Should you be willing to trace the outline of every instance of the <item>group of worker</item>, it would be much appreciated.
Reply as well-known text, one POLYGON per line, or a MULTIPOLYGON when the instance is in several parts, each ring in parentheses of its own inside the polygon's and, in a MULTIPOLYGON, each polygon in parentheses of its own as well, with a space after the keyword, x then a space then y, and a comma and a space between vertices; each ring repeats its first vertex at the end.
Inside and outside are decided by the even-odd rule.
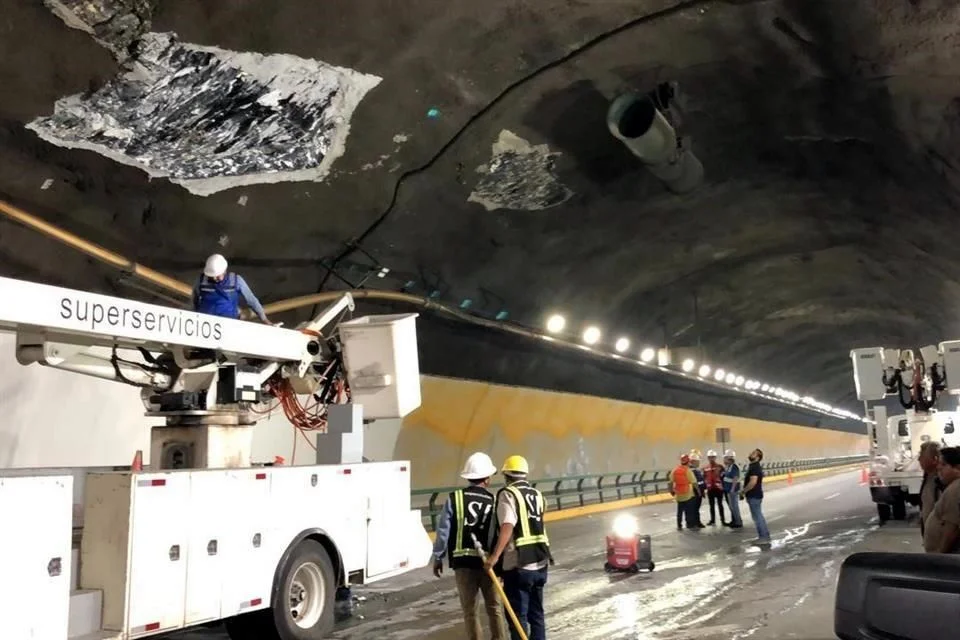
MULTIPOLYGON (((468 457, 461 475, 469 485, 451 493, 444 507, 436 528, 433 572, 438 577, 442 576, 444 556, 453 570, 464 615, 467 639, 477 640, 482 636, 477 613, 477 597, 482 594, 493 640, 504 640, 506 636, 504 610, 500 594, 504 594, 516 619, 530 640, 545 640, 545 624, 543 592, 547 581, 548 567, 553 561, 544 521, 545 502, 542 493, 528 483, 529 465, 525 458, 518 455, 508 457, 500 469, 506 484, 494 494, 489 487, 498 470, 487 453, 477 452, 468 457)), ((522 638, 513 623, 509 628, 512 640, 522 638)))
POLYGON ((677 528, 698 529, 716 525, 717 511, 722 525, 735 529, 743 528, 739 501, 746 500, 757 531, 757 544, 770 543, 770 533, 762 510, 764 473, 762 465, 763 451, 755 448, 748 456, 749 464, 743 474, 736 460, 736 453, 732 450, 725 451, 722 464, 717 461, 717 452, 711 449, 707 453, 707 464, 701 467, 701 457, 699 451, 695 450, 681 456, 679 465, 671 471, 668 481, 670 492, 677 504, 677 528), (704 497, 709 501, 710 519, 706 525, 701 521, 701 509, 704 497), (725 505, 731 514, 728 521, 725 516, 725 505))
POLYGON ((920 527, 925 551, 929 553, 960 553, 960 447, 941 447, 937 442, 927 441, 922 444, 918 460, 924 473, 920 494, 921 510, 920 527))

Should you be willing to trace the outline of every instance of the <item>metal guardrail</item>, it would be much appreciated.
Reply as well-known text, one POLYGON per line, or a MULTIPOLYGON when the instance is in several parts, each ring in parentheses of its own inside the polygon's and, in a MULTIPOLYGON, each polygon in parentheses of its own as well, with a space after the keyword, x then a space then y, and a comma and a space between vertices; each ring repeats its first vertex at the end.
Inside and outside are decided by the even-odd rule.
MULTIPOLYGON (((531 480, 532 485, 539 488, 553 511, 634 498, 668 493, 668 477, 671 470, 644 471, 629 471, 531 480)), ((830 468, 868 462, 868 455, 767 462, 763 464, 765 477, 776 477, 798 472, 830 468)), ((441 511, 449 493, 461 487, 446 487, 419 489, 411 492, 412 508, 423 510, 423 522, 429 531, 434 531, 441 511)), ((491 487, 496 488, 504 485, 498 484, 491 487)))

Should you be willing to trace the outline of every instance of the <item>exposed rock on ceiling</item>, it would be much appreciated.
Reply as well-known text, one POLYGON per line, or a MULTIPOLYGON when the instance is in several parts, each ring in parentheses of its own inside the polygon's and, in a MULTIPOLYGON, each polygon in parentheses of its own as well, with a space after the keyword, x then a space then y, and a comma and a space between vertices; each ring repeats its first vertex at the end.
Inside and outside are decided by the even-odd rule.
MULTIPOLYGON (((0 27, 0 197, 156 269, 189 280, 210 251, 223 250, 266 302, 390 273, 366 286, 405 288, 492 316, 540 324, 547 312, 562 311, 574 327, 593 321, 604 329, 604 340, 629 335, 634 344, 703 345, 709 361, 837 403, 852 396, 848 349, 882 342, 909 346, 958 336, 960 262, 951 239, 960 186, 960 0, 370 0, 349 3, 246 1, 48 0, 10 3, 0 27), (170 86, 127 81, 159 34, 173 34, 196 51, 216 51, 217 67, 232 55, 298 61, 340 71, 341 90, 356 80, 361 88, 343 109, 328 111, 322 97, 298 102, 308 116, 297 120, 293 92, 239 63, 233 87, 286 125, 301 126, 275 139, 271 128, 258 138, 255 117, 233 143, 255 169, 222 170, 221 134, 250 116, 244 109, 189 135, 187 119, 127 122, 143 150, 137 168, 88 150, 63 148, 70 138, 91 140, 80 124, 70 132, 61 99, 72 96, 72 116, 89 126, 95 114, 130 119, 170 86), (672 193, 609 131, 605 119, 610 100, 627 90, 645 93, 672 82, 678 90, 670 122, 704 166, 704 183, 689 194, 672 193), (155 174, 193 182, 202 166, 222 175, 269 175, 274 184, 246 184, 200 196, 155 174), (327 156, 333 130, 345 152, 327 156), (310 176, 283 174, 327 162, 310 176), (152 161, 160 143, 168 163, 152 161)), ((136 296, 116 273, 8 221, 0 222, 0 273, 136 296)), ((183 105, 219 94, 201 87, 183 105)))

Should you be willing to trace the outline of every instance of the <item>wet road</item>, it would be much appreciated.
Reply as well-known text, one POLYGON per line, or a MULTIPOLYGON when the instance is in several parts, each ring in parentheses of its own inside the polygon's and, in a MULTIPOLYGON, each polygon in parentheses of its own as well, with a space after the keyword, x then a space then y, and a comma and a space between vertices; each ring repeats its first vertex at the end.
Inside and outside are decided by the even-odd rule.
MULTIPOLYGON (((672 504, 658 504, 627 510, 637 516, 645 533, 652 535, 656 570, 651 574, 606 574, 603 569, 603 540, 617 512, 549 524, 557 565, 551 569, 546 594, 548 636, 555 640, 681 640, 782 639, 831 640, 833 593, 838 568, 847 554, 862 550, 919 551, 919 534, 911 525, 896 523, 879 529, 867 489, 860 485, 858 471, 798 480, 791 488, 776 483, 767 492, 764 508, 773 538, 772 544, 763 548, 750 544, 756 534, 746 513, 744 530, 736 531, 714 526, 700 531, 676 531, 672 504)), ((359 601, 349 622, 340 625, 333 638, 340 640, 375 638, 382 640, 454 640, 464 637, 452 578, 435 579, 426 569, 383 583, 353 590, 359 601)), ((184 640, 220 640, 227 637, 216 630, 177 636, 184 640)))

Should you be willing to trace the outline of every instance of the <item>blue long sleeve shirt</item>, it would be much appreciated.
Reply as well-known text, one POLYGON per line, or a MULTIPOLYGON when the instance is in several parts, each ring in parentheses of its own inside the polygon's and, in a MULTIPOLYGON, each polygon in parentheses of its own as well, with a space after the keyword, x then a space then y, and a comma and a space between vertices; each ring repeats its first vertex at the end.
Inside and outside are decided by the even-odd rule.
MULTIPOLYGON (((267 317, 261 304, 243 277, 238 274, 235 274, 238 292, 245 303, 264 323, 268 323, 267 317)), ((199 292, 199 287, 205 276, 201 276, 196 282, 193 289, 192 298, 193 308, 197 307, 199 292)))
POLYGON ((724 485, 724 491, 728 493, 734 493, 739 492, 740 486, 740 470, 737 464, 733 464, 725 468, 722 474, 722 478, 724 485))
POLYGON ((445 504, 442 511, 435 531, 436 535, 433 550, 434 558, 438 561, 442 561, 446 554, 453 516, 453 508, 450 500, 448 499, 445 504))

